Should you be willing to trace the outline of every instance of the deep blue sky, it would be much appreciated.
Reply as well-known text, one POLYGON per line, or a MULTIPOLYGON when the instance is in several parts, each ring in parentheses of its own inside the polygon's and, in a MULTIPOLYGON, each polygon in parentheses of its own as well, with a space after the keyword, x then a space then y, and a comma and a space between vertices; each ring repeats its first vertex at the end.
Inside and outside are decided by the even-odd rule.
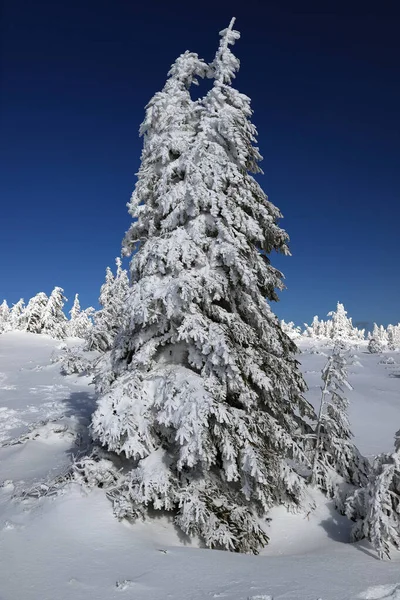
POLYGON ((273 258, 273 263, 285 272, 287 288, 275 309, 280 316, 300 323, 311 320, 314 314, 325 315, 340 299, 356 321, 398 322, 400 318, 400 201, 400 18, 394 5, 375 3, 375 9, 339 2, 259 1, 219 2, 108 0, 58 1, 4 0, 2 32, 0 270, 0 296, 12 303, 60 284, 70 299, 79 291, 83 305, 95 304, 106 266, 119 254, 121 238, 131 222, 125 206, 134 186, 142 146, 137 134, 147 100, 163 86, 169 66, 186 48, 211 61, 218 43, 218 33, 235 14, 242 38, 234 48, 243 65, 235 85, 251 97, 265 174, 261 183, 271 199, 284 213, 282 224, 290 234, 293 258, 273 258))

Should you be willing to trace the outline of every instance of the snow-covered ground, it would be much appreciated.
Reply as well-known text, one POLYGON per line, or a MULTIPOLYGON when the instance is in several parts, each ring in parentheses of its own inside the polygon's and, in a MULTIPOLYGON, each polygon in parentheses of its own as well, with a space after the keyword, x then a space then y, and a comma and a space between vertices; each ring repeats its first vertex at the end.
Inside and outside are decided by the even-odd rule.
MULTIPOLYGON (((188 600, 219 598, 230 600, 314 600, 381 599, 400 600, 400 556, 394 556, 392 561, 379 561, 367 543, 349 544, 350 523, 336 512, 321 494, 315 494, 317 508, 310 514, 288 514, 282 509, 273 510, 270 531, 271 543, 259 557, 203 549, 178 533, 166 518, 132 524, 117 521, 103 492, 99 488, 87 495, 77 484, 66 487, 62 495, 35 499, 23 492, 66 471, 71 460, 71 453, 79 451, 76 434, 84 434, 95 402, 93 390, 86 378, 60 375, 58 364, 50 364, 51 355, 60 344, 46 336, 15 332, 0 335, 0 486, 0 600, 188 600)), ((356 444, 368 456, 392 449, 394 432, 400 428, 400 353, 388 353, 399 365, 379 364, 380 356, 368 354, 363 346, 357 353, 360 364, 350 368, 354 391, 348 394, 351 404, 350 413, 356 444)), ((311 350, 315 343, 305 340, 300 343, 303 351, 300 357, 312 402, 318 402, 321 369, 326 357, 311 350)))

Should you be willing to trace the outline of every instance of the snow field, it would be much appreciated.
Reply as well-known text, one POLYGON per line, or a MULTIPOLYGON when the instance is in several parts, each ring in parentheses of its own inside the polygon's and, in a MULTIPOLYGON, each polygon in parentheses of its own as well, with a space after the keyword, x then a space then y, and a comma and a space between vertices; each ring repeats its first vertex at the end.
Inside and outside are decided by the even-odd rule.
MULTIPOLYGON (((312 495, 317 507, 311 513, 291 514, 280 508, 273 509, 269 534, 272 541, 259 557, 204 549, 178 532, 166 516, 132 524, 116 521, 110 503, 99 488, 88 494, 76 484, 67 486, 59 496, 14 498, 26 489, 63 473, 71 462, 71 452, 77 452, 77 435, 85 430, 94 407, 93 389, 86 378, 59 375, 59 365, 49 362, 59 343, 46 336, 15 332, 0 335, 0 435, 3 446, 0 452, 0 600, 88 600, 135 600, 203 600, 211 598, 225 598, 229 600, 357 600, 400 600, 400 561, 398 555, 391 561, 378 561, 368 544, 348 544, 350 525, 318 491, 312 495)), ((351 366, 350 380, 355 389, 349 393, 352 426, 360 449, 369 454, 391 450, 394 432, 400 421, 400 380, 396 375, 398 367, 379 364, 381 357, 368 354, 361 348, 357 352, 361 366, 351 366)), ((319 373, 327 357, 311 352, 316 343, 302 342, 302 369, 310 388, 308 396, 313 403, 318 400, 319 373)), ((400 363, 398 353, 388 353, 400 363)), ((327 351, 318 344, 317 351, 327 351)))

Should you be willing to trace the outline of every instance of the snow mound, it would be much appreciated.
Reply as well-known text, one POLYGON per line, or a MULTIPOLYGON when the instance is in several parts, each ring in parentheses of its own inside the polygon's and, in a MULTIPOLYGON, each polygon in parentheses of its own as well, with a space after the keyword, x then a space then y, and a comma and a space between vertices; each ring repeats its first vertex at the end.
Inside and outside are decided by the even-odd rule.
POLYGON ((400 583, 398 584, 393 584, 373 586, 368 588, 365 592, 362 593, 357 597, 363 600, 382 600, 386 599, 391 600, 400 600, 400 583))

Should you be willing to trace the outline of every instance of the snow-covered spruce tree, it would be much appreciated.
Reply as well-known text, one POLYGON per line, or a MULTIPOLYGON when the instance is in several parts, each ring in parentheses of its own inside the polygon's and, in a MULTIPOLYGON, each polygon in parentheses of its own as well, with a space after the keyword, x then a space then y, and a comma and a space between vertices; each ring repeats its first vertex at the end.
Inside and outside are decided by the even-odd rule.
POLYGON ((8 330, 9 328, 10 314, 10 310, 9 308, 6 300, 3 300, 2 304, 0 306, 0 333, 8 330))
POLYGON ((110 326, 106 319, 107 309, 112 303, 112 287, 114 280, 114 276, 109 266, 106 271, 105 281, 100 289, 99 303, 102 308, 94 314, 94 325, 89 333, 87 347, 88 350, 99 350, 104 352, 110 349, 114 338, 109 332, 110 326))
POLYGON ((364 341, 365 339, 365 329, 361 329, 356 327, 354 327, 353 332, 353 337, 355 340, 364 341))
POLYGON ((379 338, 377 338, 371 337, 368 344, 368 351, 373 354, 378 354, 382 352, 383 351, 383 347, 382 343, 379 338))
POLYGON ((348 417, 348 411, 349 403, 344 394, 344 388, 353 389, 348 381, 347 365, 349 357, 343 342, 337 340, 331 355, 322 371, 322 377, 321 400, 316 432, 316 437, 311 476, 311 483, 318 486, 330 495, 340 499, 340 491, 337 487, 338 481, 337 474, 347 482, 357 486, 366 485, 369 469, 368 461, 361 455, 353 443, 348 417))
POLYGON ((78 294, 75 294, 73 305, 70 311, 69 310, 70 318, 70 326, 75 321, 76 321, 81 311, 80 303, 78 294))
POLYGON ((30 299, 25 310, 23 320, 23 328, 27 331, 33 333, 41 333, 43 326, 43 318, 45 309, 47 305, 48 299, 47 295, 43 292, 37 293, 37 295, 30 299))
POLYGON ((400 349, 400 324, 396 324, 398 325, 388 325, 387 330, 388 346, 390 350, 393 350, 400 349))
POLYGON ((60 371, 62 375, 81 374, 88 374, 93 372, 94 365, 92 360, 89 359, 87 353, 83 352, 83 348, 79 345, 74 347, 67 347, 62 350, 61 353, 54 357, 53 362, 57 362, 60 363, 60 371))
POLYGON ((88 332, 88 343, 87 345, 89 350, 97 350, 103 352, 109 351, 113 344, 115 338, 122 326, 124 315, 124 310, 129 288, 129 278, 126 270, 122 268, 122 264, 121 259, 117 256, 116 261, 117 271, 115 277, 109 267, 107 267, 105 283, 101 286, 99 302, 102 308, 94 314, 94 327, 88 332))
POLYGON ((82 311, 80 305, 78 294, 75 295, 73 306, 70 311, 70 319, 68 325, 68 335, 72 337, 76 337, 87 340, 92 329, 93 325, 91 318, 94 312, 94 308, 90 307, 82 311))
POLYGON ((370 474, 368 483, 362 488, 357 490, 346 500, 346 515, 355 522, 352 533, 353 540, 358 541, 365 538, 369 540, 378 553, 380 558, 389 557, 392 548, 400 549, 400 431, 396 433, 395 451, 391 454, 382 454, 376 457, 370 474))
POLYGON ((386 345, 388 341, 388 337, 387 332, 382 324, 379 329, 380 335, 380 339, 383 344, 386 345))
POLYGON ((351 321, 347 316, 347 312, 344 307, 345 306, 338 301, 336 311, 332 311, 327 315, 332 317, 332 322, 331 337, 334 339, 338 339, 347 340, 351 337, 352 329, 352 325, 351 321))
POLYGON ((66 300, 63 289, 59 287, 55 287, 51 293, 43 313, 42 321, 43 325, 42 332, 47 334, 57 339, 62 339, 66 337, 67 331, 67 326, 68 322, 63 310, 64 303, 66 300))
POLYGON ((372 333, 369 333, 369 339, 374 339, 378 341, 382 346, 382 347, 386 345, 388 342, 388 336, 387 332, 383 326, 378 326, 375 322, 373 325, 373 329, 372 333))
POLYGON ((333 336, 333 324, 332 320, 327 320, 325 323, 325 329, 326 337, 328 338, 332 338, 333 336))
POLYGON ((332 322, 330 321, 326 321, 320 320, 320 334, 322 338, 328 338, 328 340, 331 336, 331 332, 332 322))
POLYGON ((316 316, 313 321, 313 325, 312 326, 314 331, 317 331, 317 336, 319 339, 323 339, 327 337, 326 322, 320 319, 316 316))
POLYGON ((321 337, 321 323, 319 320, 318 315, 314 316, 311 327, 312 327, 313 335, 313 337, 317 338, 321 337))
POLYGON ((311 325, 304 323, 304 327, 303 336, 308 337, 314 339, 321 339, 326 337, 326 329, 324 321, 320 320, 318 316, 314 316, 311 325))
POLYGON ((122 263, 121 258, 117 257, 115 260, 117 268, 116 274, 113 286, 113 301, 117 301, 119 307, 119 313, 116 319, 120 319, 119 328, 122 324, 121 307, 124 307, 125 305, 129 290, 129 279, 128 275, 127 270, 122 268, 122 263))
POLYGON ((373 323, 373 328, 372 332, 369 332, 368 335, 368 339, 375 338, 375 339, 379 339, 380 337, 380 331, 379 326, 375 323, 373 323))
POLYGON ((13 331, 13 330, 17 330, 23 328, 25 305, 24 300, 21 298, 18 302, 13 305, 10 312, 9 321, 9 329, 13 331))
POLYGON ((297 339, 301 337, 302 333, 301 329, 300 327, 295 325, 292 321, 287 323, 282 319, 280 322, 281 327, 284 333, 285 333, 292 339, 297 339))
POLYGON ((271 204, 250 172, 258 172, 259 151, 254 146, 256 131, 251 122, 250 100, 229 85, 240 64, 228 48, 240 35, 230 27, 221 32, 222 40, 211 69, 215 85, 201 102, 191 102, 189 87, 195 77, 204 73, 204 64, 189 52, 175 62, 164 90, 149 103, 142 131, 145 136, 142 163, 129 209, 134 221, 125 239, 126 251, 136 250, 131 263, 133 284, 125 307, 126 319, 112 350, 108 369, 97 378, 100 396, 92 424, 94 436, 110 450, 128 457, 133 465, 115 509, 120 516, 138 514, 145 506, 174 511, 176 524, 188 534, 198 534, 208 546, 254 553, 268 541, 260 520, 273 504, 301 505, 306 483, 296 472, 295 464, 306 460, 303 448, 304 433, 310 431, 303 417, 314 419, 314 412, 302 395, 305 385, 294 357, 295 345, 282 330, 267 301, 277 300, 276 290, 283 287, 281 273, 271 266, 268 256, 273 250, 288 254, 287 235, 277 224, 281 212, 271 204))
POLYGON ((314 333, 312 327, 305 323, 304 324, 304 329, 302 333, 302 335, 303 337, 312 338, 314 337, 314 333))

